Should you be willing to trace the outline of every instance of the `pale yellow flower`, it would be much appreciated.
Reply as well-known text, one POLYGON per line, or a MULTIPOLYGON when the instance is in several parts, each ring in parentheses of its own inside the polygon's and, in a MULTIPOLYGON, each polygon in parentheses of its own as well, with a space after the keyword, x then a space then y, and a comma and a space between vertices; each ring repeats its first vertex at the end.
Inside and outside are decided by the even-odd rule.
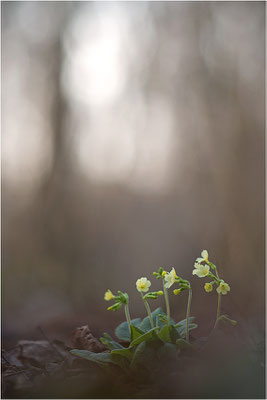
POLYGON ((177 277, 176 272, 174 268, 172 268, 172 270, 164 276, 165 284, 164 284, 166 288, 169 288, 174 284, 177 277))
POLYGON ((230 292, 230 286, 226 283, 222 281, 221 281, 219 286, 217 288, 217 290, 216 288, 218 294, 220 294, 220 293, 224 295, 226 295, 229 290, 230 292))
POLYGON ((172 291, 174 292, 173 293, 176 295, 178 295, 181 291, 181 289, 176 289, 172 291))
POLYGON ((205 291, 207 292, 211 292, 213 289, 213 287, 211 283, 206 283, 204 286, 205 291))
POLYGON ((110 289, 108 289, 105 293, 104 298, 106 301, 110 301, 111 300, 115 297, 112 293, 110 289))
POLYGON ((139 292, 146 292, 148 291, 150 286, 151 286, 151 282, 145 277, 143 277, 139 279, 136 282, 136 287, 139 292))
POLYGON ((201 257, 197 258, 196 260, 197 262, 201 262, 205 261, 203 262, 208 262, 208 252, 207 250, 203 250, 201 253, 201 257))
POLYGON ((196 263, 194 264, 195 268, 192 273, 194 275, 196 275, 201 278, 207 276, 209 274, 210 268, 207 264, 203 265, 198 263, 196 263))
POLYGON ((208 259, 208 251, 207 250, 203 250, 201 253, 201 255, 205 262, 206 261, 207 263, 208 259))

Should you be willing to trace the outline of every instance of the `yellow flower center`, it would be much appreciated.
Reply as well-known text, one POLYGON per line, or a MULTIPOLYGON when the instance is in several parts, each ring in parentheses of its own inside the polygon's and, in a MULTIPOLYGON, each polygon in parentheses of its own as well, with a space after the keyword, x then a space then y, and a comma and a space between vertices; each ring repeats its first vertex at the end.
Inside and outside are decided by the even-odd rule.
POLYGON ((141 284, 139 285, 140 289, 145 289, 146 285, 145 284, 141 284))

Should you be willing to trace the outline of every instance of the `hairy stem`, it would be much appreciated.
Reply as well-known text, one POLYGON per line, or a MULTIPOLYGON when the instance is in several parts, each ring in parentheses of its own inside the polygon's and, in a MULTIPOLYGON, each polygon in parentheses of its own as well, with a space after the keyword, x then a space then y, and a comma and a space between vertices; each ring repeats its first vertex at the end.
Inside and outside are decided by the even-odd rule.
POLYGON ((170 323, 170 307, 169 302, 168 291, 164 284, 164 279, 163 281, 163 289, 165 300, 166 306, 167 322, 168 326, 170 323))
POLYGON ((126 304, 125 307, 125 313, 129 328, 130 333, 131 333, 131 329, 130 326, 131 320, 129 310, 128 304, 126 304))
POLYGON ((190 311, 192 295, 192 291, 191 287, 189 287, 188 300, 187 305, 186 322, 186 340, 189 344, 189 323, 190 311))
POLYGON ((218 294, 218 299, 217 312, 216 321, 214 327, 214 328, 216 327, 220 316, 221 302, 221 293, 218 294))
POLYGON ((147 301, 144 297, 142 292, 141 291, 141 296, 144 302, 150 321, 151 325, 151 328, 154 328, 154 325, 152 316, 151 311, 149 305, 147 301))

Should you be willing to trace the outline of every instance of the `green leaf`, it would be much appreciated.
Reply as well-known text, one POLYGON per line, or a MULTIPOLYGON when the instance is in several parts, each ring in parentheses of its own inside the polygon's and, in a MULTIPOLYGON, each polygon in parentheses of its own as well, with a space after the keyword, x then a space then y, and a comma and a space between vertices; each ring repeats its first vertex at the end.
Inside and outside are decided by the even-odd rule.
POLYGON ((133 354, 131 350, 131 347, 127 348, 125 348, 116 350, 112 350, 111 353, 111 355, 119 355, 126 358, 130 361, 131 361, 133 354))
POLYGON ((160 339, 164 342, 172 343, 171 337, 170 334, 170 330, 168 326, 166 325, 161 328, 161 329, 157 334, 160 339))
POLYGON ((111 338, 106 332, 105 334, 104 332, 103 337, 100 338, 100 341, 110 350, 120 349, 124 349, 125 348, 111 338))
MULTIPOLYGON (((115 335, 121 340, 130 342, 131 340, 128 323, 126 321, 122 323, 115 329, 115 335)), ((136 318, 138 319, 131 320, 131 325, 136 326, 134 327, 139 327, 141 323, 141 319, 140 318, 136 318)))
POLYGON ((135 368, 138 362, 142 356, 145 350, 146 346, 146 342, 143 341, 137 346, 135 352, 134 352, 132 360, 130 366, 131 368, 135 368))
POLYGON ((131 324, 130 326, 131 328, 131 342, 139 337, 145 333, 137 327, 131 324))
MULTIPOLYGON (((152 318, 154 325, 154 326, 158 326, 160 328, 166 324, 160 320, 160 314, 164 316, 166 316, 166 315, 160 307, 159 307, 152 312, 152 318)), ((149 317, 145 317, 141 323, 139 328, 143 331, 146 332, 150 330, 151 328, 151 323, 149 317)), ((174 322, 171 318, 171 323, 175 323, 174 322)))
POLYGON ((99 364, 104 365, 111 363, 115 363, 114 362, 110 353, 97 353, 91 352, 87 350, 82 350, 74 349, 70 351, 70 353, 76 356, 95 362, 99 364))
MULTIPOLYGON (((187 319, 184 319, 180 321, 175 324, 176 329, 178 327, 180 327, 186 325, 186 323, 187 319)), ((191 322, 192 324, 195 318, 194 316, 190 316, 189 319, 189 325, 191 322)))
POLYGON ((131 348, 137 345, 142 342, 150 340, 152 337, 153 339, 155 335, 155 331, 158 329, 155 327, 144 334, 140 336, 131 342, 130 346, 131 348))
POLYGON ((148 316, 143 319, 141 324, 140 327, 142 330, 142 331, 146 332, 150 330, 151 328, 151 323, 149 318, 148 316))
POLYGON ((131 369, 135 369, 135 372, 140 372, 143 376, 144 372, 144 368, 148 369, 148 374, 149 374, 154 370, 159 369, 158 360, 157 354, 158 346, 161 346, 163 344, 158 339, 155 341, 152 339, 151 341, 147 341, 147 342, 144 341, 137 346, 135 351, 131 365, 131 369), (155 346, 155 345, 157 341, 157 346, 155 346), (139 365, 141 368, 137 368, 139 365))
POLYGON ((166 326, 163 326, 158 334, 157 334, 160 339, 164 342, 171 343, 175 343, 178 338, 179 340, 180 336, 178 332, 174 326, 170 325, 169 326, 165 325, 166 326))
MULTIPOLYGON (((186 333, 187 329, 186 326, 186 319, 185 319, 174 325, 174 326, 181 337, 184 338, 186 337, 186 333)), ((194 317, 192 316, 193 317, 189 317, 189 331, 190 331, 197 328, 198 326, 197 324, 193 323, 194 317)))
POLYGON ((113 363, 121 367, 123 370, 128 371, 129 371, 129 369, 130 363, 128 358, 123 356, 119 354, 111 354, 113 363))

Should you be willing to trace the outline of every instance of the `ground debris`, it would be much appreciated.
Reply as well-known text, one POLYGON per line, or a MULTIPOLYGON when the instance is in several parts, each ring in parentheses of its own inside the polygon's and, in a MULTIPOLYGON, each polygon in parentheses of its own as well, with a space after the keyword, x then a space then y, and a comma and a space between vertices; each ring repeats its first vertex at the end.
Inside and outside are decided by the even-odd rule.
POLYGON ((88 350, 97 353, 102 352, 106 350, 106 348, 98 339, 94 337, 87 324, 83 326, 75 329, 72 334, 71 341, 73 348, 79 349, 82 350, 88 350))
POLYGON ((73 368, 73 361, 76 359, 69 352, 70 348, 60 341, 42 341, 20 340, 15 347, 9 350, 2 350, 1 358, 3 383, 2 387, 3 391, 3 397, 8 398, 16 396, 21 397, 23 392, 28 391, 43 384, 48 377, 64 377, 67 369, 73 368))

